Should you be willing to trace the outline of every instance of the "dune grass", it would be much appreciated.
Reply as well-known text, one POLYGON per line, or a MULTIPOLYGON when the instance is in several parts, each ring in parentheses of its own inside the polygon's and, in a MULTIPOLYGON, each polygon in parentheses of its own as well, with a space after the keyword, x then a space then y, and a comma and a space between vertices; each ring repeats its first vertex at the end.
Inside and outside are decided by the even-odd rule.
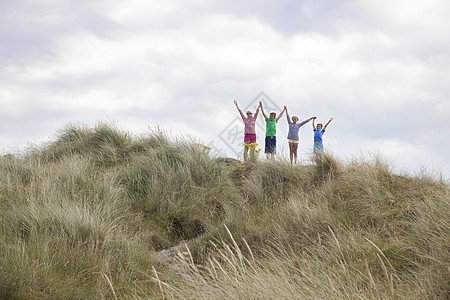
POLYGON ((204 299, 448 299, 450 278, 449 207, 449 189, 447 180, 421 175, 394 174, 388 164, 377 158, 347 165, 326 154, 309 165, 292 165, 284 161, 262 161, 241 166, 238 160, 212 157, 206 147, 188 138, 170 139, 165 132, 157 129, 135 137, 105 122, 92 127, 81 124, 70 124, 58 132, 56 139, 19 157, 5 156, 0 161, 0 299, 129 299, 168 298, 204 299), (191 270, 192 281, 181 278, 151 254, 178 244, 181 240, 192 240, 189 248, 180 255, 178 263, 191 270))

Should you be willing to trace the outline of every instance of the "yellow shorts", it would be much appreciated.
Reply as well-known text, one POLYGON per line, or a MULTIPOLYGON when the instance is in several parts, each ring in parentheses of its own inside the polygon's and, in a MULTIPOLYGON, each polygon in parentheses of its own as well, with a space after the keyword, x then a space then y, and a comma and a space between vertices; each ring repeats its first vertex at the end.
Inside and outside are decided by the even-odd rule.
POLYGON ((289 144, 290 143, 299 144, 299 141, 297 140, 288 139, 289 144))

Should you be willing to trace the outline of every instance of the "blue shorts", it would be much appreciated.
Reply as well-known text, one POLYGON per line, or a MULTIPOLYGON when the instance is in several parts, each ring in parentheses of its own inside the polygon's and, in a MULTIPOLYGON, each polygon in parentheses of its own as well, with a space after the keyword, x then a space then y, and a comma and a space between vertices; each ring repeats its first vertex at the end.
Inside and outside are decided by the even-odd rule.
POLYGON ((314 142, 313 152, 316 153, 323 153, 324 151, 322 142, 314 142))
POLYGON ((266 136, 265 141, 265 153, 274 154, 276 154, 276 137, 274 136, 266 136))

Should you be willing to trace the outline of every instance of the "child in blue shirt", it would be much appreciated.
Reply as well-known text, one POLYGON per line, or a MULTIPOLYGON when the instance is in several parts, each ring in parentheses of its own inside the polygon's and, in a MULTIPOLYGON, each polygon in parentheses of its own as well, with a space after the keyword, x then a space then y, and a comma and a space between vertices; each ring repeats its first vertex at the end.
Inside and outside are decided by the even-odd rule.
POLYGON ((318 123, 317 126, 317 130, 314 124, 315 118, 313 118, 312 127, 313 125, 314 137, 314 143, 313 152, 317 154, 323 153, 323 142, 322 138, 324 133, 325 133, 325 130, 332 120, 334 120, 334 119, 332 116, 322 129, 322 123, 318 123))

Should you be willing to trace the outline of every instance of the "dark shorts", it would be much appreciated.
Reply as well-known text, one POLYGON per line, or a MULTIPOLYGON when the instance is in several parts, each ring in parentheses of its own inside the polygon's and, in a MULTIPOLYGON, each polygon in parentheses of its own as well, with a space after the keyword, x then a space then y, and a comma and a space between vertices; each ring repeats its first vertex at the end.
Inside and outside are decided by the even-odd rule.
POLYGON ((276 154, 276 137, 274 136, 266 136, 265 141, 265 153, 274 154, 276 154))

